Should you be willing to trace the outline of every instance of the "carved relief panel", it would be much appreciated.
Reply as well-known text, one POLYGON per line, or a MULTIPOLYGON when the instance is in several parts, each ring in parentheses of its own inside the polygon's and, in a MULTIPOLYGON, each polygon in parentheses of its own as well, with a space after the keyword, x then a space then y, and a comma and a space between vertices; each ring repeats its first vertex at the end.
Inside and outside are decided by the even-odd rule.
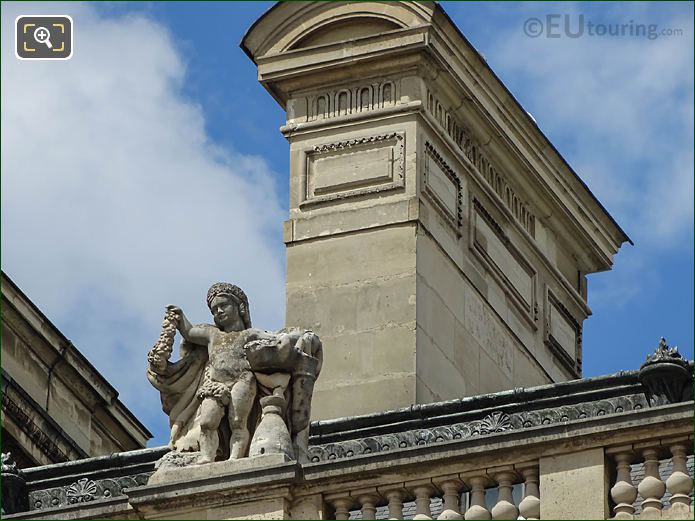
POLYGON ((302 177, 302 199, 299 207, 402 188, 405 181, 405 137, 402 131, 378 135, 374 135, 317 145, 305 151, 304 170, 302 177))

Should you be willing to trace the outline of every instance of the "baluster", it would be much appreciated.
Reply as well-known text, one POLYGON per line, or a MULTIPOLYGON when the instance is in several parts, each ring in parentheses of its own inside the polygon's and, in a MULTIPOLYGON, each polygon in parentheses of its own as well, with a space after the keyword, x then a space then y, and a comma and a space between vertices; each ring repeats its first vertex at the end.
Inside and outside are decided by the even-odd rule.
POLYGON ((461 491, 465 484, 457 478, 445 479, 445 480, 438 483, 443 492, 443 510, 437 518, 439 520, 462 520, 463 518, 461 513, 460 498, 461 491))
POLYGON ((524 479, 524 497, 519 505, 519 512, 526 520, 536 520, 540 519, 539 469, 535 462, 529 466, 521 467, 520 471, 524 479))
POLYGON ((464 519, 469 520, 487 520, 491 519, 490 512, 487 510, 485 502, 485 486, 488 482, 487 478, 483 476, 474 476, 466 480, 466 483, 470 485, 471 491, 471 495, 470 506, 464 515, 464 519))
POLYGON ((656 449, 651 448, 642 450, 642 456, 644 456, 644 478, 636 488, 642 497, 642 516, 646 519, 656 519, 661 517, 661 510, 664 506, 661 499, 666 491, 666 484, 662 481, 659 475, 659 453, 656 449))
POLYGON ((415 496, 416 509, 416 513, 413 519, 416 520, 432 520, 430 507, 431 501, 431 496, 435 489, 430 485, 419 485, 412 488, 415 496))
POLYGON ((615 504, 614 511, 616 519, 631 519, 635 511, 633 504, 637 496, 637 489, 633 484, 630 472, 630 465, 634 457, 632 451, 628 449, 613 453, 613 458, 616 464, 617 472, 616 482, 610 491, 611 496, 615 504))
POLYGON ((344 497, 340 497, 333 499, 328 500, 334 508, 336 520, 348 520, 350 515, 350 510, 354 503, 354 499, 350 497, 346 496, 344 497))
POLYGON ((494 474, 494 477, 498 484, 498 500, 491 511, 492 519, 499 520, 515 520, 518 516, 518 510, 513 501, 512 491, 513 483, 517 476, 513 471, 502 471, 494 474))
POLYGON ((403 520, 403 503, 406 493, 403 489, 399 488, 397 489, 388 489, 380 492, 388 501, 388 506, 389 520, 403 520))
POLYGON ((688 513, 691 501, 690 493, 693 488, 693 478, 689 475, 686 463, 687 453, 687 446, 685 442, 682 443, 673 443, 669 448, 672 455, 673 471, 666 481, 667 490, 672 494, 670 502, 674 509, 682 510, 688 513))
POLYGON ((361 509, 362 515, 362 519, 367 520, 376 520, 376 505, 379 499, 379 497, 375 494, 363 494, 358 497, 358 502, 362 505, 361 509))

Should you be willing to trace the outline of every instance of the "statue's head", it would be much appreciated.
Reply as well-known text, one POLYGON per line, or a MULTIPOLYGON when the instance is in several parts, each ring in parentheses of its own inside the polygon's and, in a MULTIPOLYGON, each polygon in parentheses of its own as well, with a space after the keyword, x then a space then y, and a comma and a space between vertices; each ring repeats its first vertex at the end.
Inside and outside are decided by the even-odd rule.
POLYGON ((222 329, 227 325, 232 324, 240 317, 245 330, 251 328, 251 323, 248 299, 245 293, 238 286, 228 283, 219 282, 212 285, 209 290, 207 296, 207 304, 213 316, 216 325, 222 329))

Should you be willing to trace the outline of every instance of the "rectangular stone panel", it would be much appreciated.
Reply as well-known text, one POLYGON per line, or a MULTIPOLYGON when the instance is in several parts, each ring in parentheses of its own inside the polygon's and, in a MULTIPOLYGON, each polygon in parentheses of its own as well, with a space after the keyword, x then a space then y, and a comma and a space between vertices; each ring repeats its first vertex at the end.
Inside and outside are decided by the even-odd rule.
POLYGON ((342 152, 337 152, 323 157, 314 155, 310 159, 310 180, 314 195, 318 195, 346 190, 363 185, 383 183, 392 180, 393 172, 392 163, 393 148, 380 146, 376 148, 342 152))
POLYGON ((513 351, 517 347, 500 320, 478 294, 474 289, 466 287, 465 298, 464 326, 482 347, 484 352, 493 360, 495 365, 511 380, 513 372, 513 351))
POLYGON ((302 205, 343 199, 349 197, 374 193, 401 187, 404 183, 404 133, 388 133, 379 135, 357 138, 315 146, 306 152, 306 156, 302 205))
POLYGON ((460 179, 428 141, 425 145, 425 157, 423 183, 424 194, 447 219, 454 228, 458 229, 461 225, 462 199, 462 191, 460 179))
POLYGON ((520 260, 515 252, 510 249, 500 237, 499 233, 492 227, 487 218, 477 209, 475 215, 475 244, 502 274, 506 283, 512 287, 523 302, 527 312, 531 311, 534 303, 534 273, 526 263, 520 260))
POLYGON ((576 356, 577 336, 575 325, 570 322, 563 311, 551 300, 549 303, 549 332, 553 339, 573 358, 576 356))
POLYGON ((550 289, 546 288, 546 295, 544 309, 545 322, 544 341, 551 351, 564 366, 575 376, 581 376, 581 325, 560 300, 550 289))

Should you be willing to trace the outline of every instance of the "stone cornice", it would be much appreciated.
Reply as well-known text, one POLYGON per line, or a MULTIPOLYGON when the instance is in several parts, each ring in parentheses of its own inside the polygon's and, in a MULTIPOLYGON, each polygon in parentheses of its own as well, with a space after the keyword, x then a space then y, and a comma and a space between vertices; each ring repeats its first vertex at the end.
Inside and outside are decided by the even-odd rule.
POLYGON ((325 494, 344 490, 344 482, 352 482, 356 479, 367 480, 371 486, 388 485, 396 473, 415 474, 424 479, 437 475, 449 475, 487 465, 493 456, 513 452, 514 465, 565 452, 569 443, 577 450, 609 446, 629 446, 636 440, 676 437, 691 433, 693 401, 604 415, 551 424, 541 424, 530 428, 504 429, 487 434, 410 447, 306 464, 291 462, 275 466, 228 473, 190 482, 184 481, 151 486, 144 485, 152 472, 143 472, 107 479, 93 479, 88 476, 73 476, 76 480, 69 485, 55 488, 34 490, 29 494, 31 511, 6 517, 18 519, 36 518, 37 511, 49 508, 51 513, 74 511, 77 504, 86 510, 118 503, 119 494, 127 498, 130 507, 143 514, 231 504, 271 497, 291 497, 290 487, 300 485, 305 493, 315 487, 325 494))
POLYGON ((2 369, 1 375, 2 389, 2 410, 6 420, 11 420, 31 441, 39 451, 45 455, 47 459, 55 463, 65 462, 71 459, 88 457, 88 455, 45 411, 41 406, 37 403, 2 369))
POLYGON ((293 47, 302 37, 339 19, 356 18, 348 2, 334 2, 332 6, 316 5, 295 6, 287 3, 278 4, 256 22, 244 38, 242 47, 258 66, 259 79, 284 108, 292 93, 325 83, 325 76, 330 72, 331 83, 337 86, 357 76, 379 72, 386 76, 413 67, 429 67, 439 84, 450 84, 449 107, 454 114, 466 104, 476 113, 477 127, 487 149, 493 142, 515 161, 514 170, 524 171, 524 179, 538 185, 534 201, 550 210, 543 217, 551 228, 566 229, 567 234, 581 240, 581 246, 573 250, 587 273, 611 268, 613 256, 629 238, 554 147, 532 119, 438 4, 398 2, 389 3, 387 7, 369 4, 359 15, 367 19, 389 17, 400 28, 342 41, 335 41, 310 47, 293 47))
MULTIPOLYGON (((120 494, 127 495, 133 507, 158 511, 170 508, 166 501, 177 498, 184 488, 204 502, 226 502, 252 498, 260 480, 281 492, 290 483, 325 487, 327 479, 350 479, 357 474, 378 476, 379 472, 392 473, 394 468, 409 472, 426 462, 439 472, 448 465, 457 465, 506 451, 528 460, 566 449, 568 440, 576 447, 616 445, 656 436, 675 436, 692 432, 693 400, 650 407, 636 371, 521 389, 439 403, 427 404, 375 414, 312 423, 309 452, 311 461, 304 464, 291 463, 198 480, 194 484, 182 482, 143 487, 154 470, 154 463, 169 450, 165 447, 130 452, 25 470, 31 509, 29 516, 37 510, 60 507, 73 508, 74 502, 113 501, 120 494)), ((182 508, 188 499, 176 499, 182 508)))
POLYGON ((56 376, 92 409, 98 403, 119 427, 133 440, 133 444, 143 446, 152 435, 146 428, 118 398, 118 392, 111 385, 58 328, 52 323, 3 271, 1 275, 3 304, 4 308, 3 321, 14 330, 36 354, 47 367, 54 367, 56 376), (25 334, 31 334, 32 338, 25 338, 25 334))

